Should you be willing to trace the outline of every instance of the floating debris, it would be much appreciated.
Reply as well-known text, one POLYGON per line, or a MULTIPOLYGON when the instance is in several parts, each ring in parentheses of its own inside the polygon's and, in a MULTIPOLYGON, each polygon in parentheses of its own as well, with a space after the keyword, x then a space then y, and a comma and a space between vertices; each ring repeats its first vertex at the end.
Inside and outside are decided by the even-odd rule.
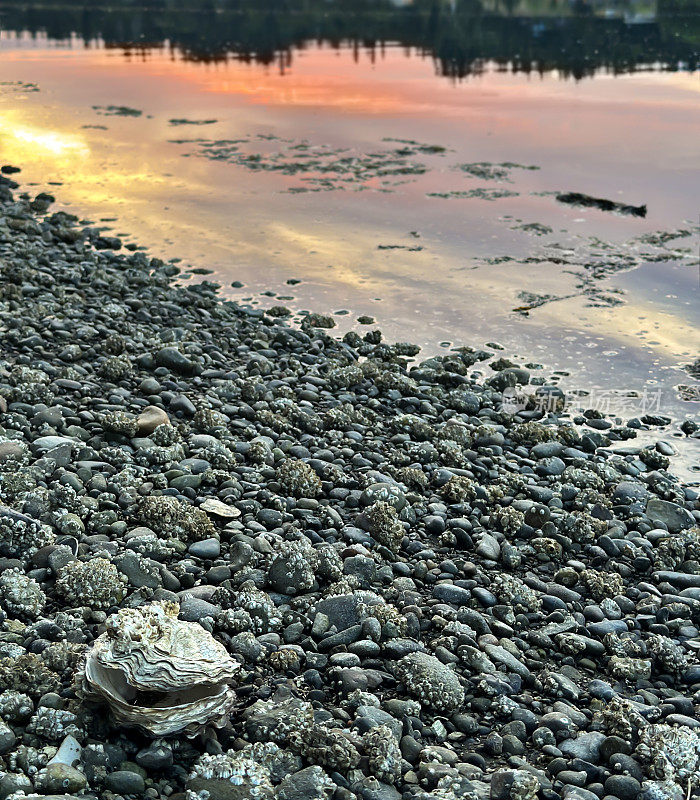
POLYGON ((615 212, 626 215, 641 217, 646 217, 647 211, 647 205, 636 206, 625 204, 601 198, 596 198, 585 194, 574 192, 569 192, 556 195, 557 201, 565 204, 597 209, 602 211, 615 212))

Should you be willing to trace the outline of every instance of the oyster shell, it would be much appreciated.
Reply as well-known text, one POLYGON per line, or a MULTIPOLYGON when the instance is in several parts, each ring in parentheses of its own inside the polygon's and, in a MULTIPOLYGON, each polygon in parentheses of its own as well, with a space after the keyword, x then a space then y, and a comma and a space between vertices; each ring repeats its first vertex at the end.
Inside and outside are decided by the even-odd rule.
POLYGON ((88 694, 106 699, 116 721, 124 726, 135 726, 154 736, 163 736, 182 731, 193 735, 205 725, 223 726, 235 700, 235 694, 228 684, 239 669, 239 664, 230 657, 223 646, 198 624, 177 620, 179 608, 175 603, 157 602, 137 609, 121 609, 106 621, 106 632, 97 638, 86 659, 85 676, 88 694))

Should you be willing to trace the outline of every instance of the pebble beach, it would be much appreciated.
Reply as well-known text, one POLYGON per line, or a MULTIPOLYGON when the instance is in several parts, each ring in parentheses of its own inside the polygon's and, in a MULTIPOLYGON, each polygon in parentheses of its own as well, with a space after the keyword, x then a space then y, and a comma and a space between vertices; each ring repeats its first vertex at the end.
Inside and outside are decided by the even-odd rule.
MULTIPOLYGON (((418 346, 386 342, 377 328, 333 336, 334 317, 314 312, 294 326, 285 307, 251 308, 223 299, 214 283, 179 284, 177 268, 52 208, 53 196, 24 194, 14 169, 4 166, 0 184, 0 798, 230 800, 685 800, 700 785, 700 491, 674 477, 668 418, 653 413, 623 423, 594 410, 570 414, 560 388, 541 383, 525 408, 504 409, 503 394, 531 384, 529 369, 500 356, 485 375, 476 368, 497 353, 466 345, 418 363, 418 346)), ((698 424, 687 418, 677 432, 698 440, 698 424)))

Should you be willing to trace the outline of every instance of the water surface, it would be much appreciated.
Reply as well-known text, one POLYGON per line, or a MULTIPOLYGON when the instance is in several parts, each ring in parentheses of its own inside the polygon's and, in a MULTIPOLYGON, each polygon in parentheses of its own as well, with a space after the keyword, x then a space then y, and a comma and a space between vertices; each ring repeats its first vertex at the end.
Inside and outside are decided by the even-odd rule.
POLYGON ((586 18, 481 15, 478 36, 453 37, 452 51, 440 37, 414 44, 383 39, 388 23, 364 45, 357 37, 308 38, 304 18, 265 49, 241 22, 238 45, 208 21, 202 47, 171 18, 121 11, 142 33, 129 35, 112 17, 0 10, 5 27, 0 37, 0 140, 3 162, 22 165, 21 179, 56 194, 60 205, 165 258, 182 258, 181 268, 210 268, 228 296, 261 305, 337 312, 338 329, 359 328, 357 316, 373 316, 388 338, 417 341, 428 354, 456 345, 496 341, 525 360, 542 363, 548 380, 556 367, 563 386, 583 388, 626 416, 653 410, 679 418, 697 414, 698 403, 680 399, 677 385, 698 385, 682 368, 700 353, 698 248, 699 78, 692 35, 686 41, 661 14, 639 22, 639 12, 586 18), (561 204, 555 194, 573 191, 648 209, 644 218, 561 204), (551 37, 561 31, 559 50, 551 37))

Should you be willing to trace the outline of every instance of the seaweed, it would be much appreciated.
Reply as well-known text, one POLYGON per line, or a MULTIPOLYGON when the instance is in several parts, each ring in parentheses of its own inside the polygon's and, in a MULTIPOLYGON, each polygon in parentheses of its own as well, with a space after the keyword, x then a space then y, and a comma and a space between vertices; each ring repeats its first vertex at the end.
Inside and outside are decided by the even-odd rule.
POLYGON ((640 217, 646 217, 647 211, 647 205, 636 206, 621 203, 602 198, 593 197, 582 193, 574 192, 566 192, 568 193, 557 194, 556 198, 558 202, 566 204, 598 209, 602 211, 615 212, 626 215, 640 217))

